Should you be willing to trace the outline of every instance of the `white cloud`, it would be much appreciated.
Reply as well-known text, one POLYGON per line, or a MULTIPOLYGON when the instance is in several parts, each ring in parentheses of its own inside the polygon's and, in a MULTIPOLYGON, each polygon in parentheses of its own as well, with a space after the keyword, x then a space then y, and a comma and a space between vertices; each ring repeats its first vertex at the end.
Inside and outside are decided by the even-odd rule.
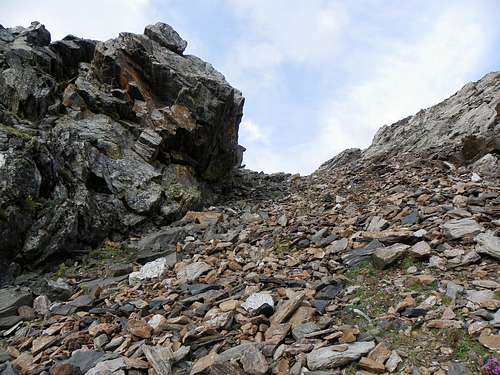
POLYGON ((245 144, 252 143, 269 143, 269 137, 267 132, 258 125, 251 119, 244 119, 240 125, 240 132, 239 132, 241 139, 245 144))
POLYGON ((471 73, 487 51, 488 41, 481 23, 475 21, 465 9, 459 8, 450 11, 434 21, 434 27, 422 34, 421 38, 411 45, 387 41, 382 53, 371 61, 371 78, 365 81, 356 83, 340 98, 333 98, 325 104, 319 119, 321 126, 317 136, 311 143, 319 144, 313 157, 317 164, 310 166, 314 168, 327 159, 346 148, 355 147, 367 147, 377 129, 383 125, 395 122, 422 109, 433 105, 451 95, 467 82, 471 73), (386 55, 387 50, 393 52, 386 55))
POLYGON ((335 48, 336 41, 340 31, 345 22, 345 15, 343 9, 334 2, 323 0, 272 0, 225 0, 227 5, 232 9, 248 31, 239 37, 233 47, 229 50, 222 70, 226 73, 232 83, 244 90, 247 95, 257 95, 262 91, 278 93, 282 89, 278 78, 279 70, 284 64, 298 64, 318 67, 326 60, 335 48))
MULTIPOLYGON (((389 124, 439 102, 452 94, 468 81, 482 59, 486 55, 490 41, 487 34, 487 26, 481 22, 480 11, 471 6, 449 6, 442 15, 430 23, 424 18, 416 19, 420 31, 415 40, 410 41, 393 35, 383 38, 377 38, 377 44, 374 50, 368 51, 362 60, 348 60, 350 67, 349 72, 354 79, 350 80, 342 93, 320 93, 319 97, 325 98, 321 109, 318 114, 312 131, 304 132, 308 138, 284 150, 270 147, 253 152, 247 151, 247 162, 249 166, 269 172, 280 170, 292 172, 311 173, 322 163, 347 148, 356 147, 364 148, 369 145, 377 129, 384 124, 389 124)), ((360 40, 361 45, 370 43, 371 35, 365 35, 366 40, 360 40)), ((332 51, 330 58, 333 64, 337 56, 332 51)))
POLYGON ((117 36, 119 32, 126 31, 142 33, 145 25, 154 21, 154 11, 152 5, 152 0, 86 0, 85 2, 72 4, 71 2, 60 0, 47 0, 43 1, 33 0, 1 0, 0 10, 4 27, 17 26, 27 26, 33 21, 41 21, 51 33, 52 40, 58 40, 69 34, 92 39, 105 40, 117 36))
POLYGON ((308 64, 317 64, 322 57, 327 57, 335 44, 336 37, 344 22, 344 13, 342 8, 332 1, 320 0, 310 0, 306 1, 298 0, 227 0, 227 2, 239 16, 245 20, 252 32, 250 35, 246 34, 252 44, 262 41, 273 47, 274 53, 281 56, 289 63, 298 62, 308 64), (312 54, 315 58, 311 59, 312 54))

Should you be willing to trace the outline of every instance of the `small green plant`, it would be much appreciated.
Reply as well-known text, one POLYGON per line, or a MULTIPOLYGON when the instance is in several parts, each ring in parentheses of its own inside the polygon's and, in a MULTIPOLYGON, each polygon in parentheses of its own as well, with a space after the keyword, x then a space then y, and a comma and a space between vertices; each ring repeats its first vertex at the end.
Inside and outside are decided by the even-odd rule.
POLYGON ((0 124, 0 130, 8 134, 16 137, 22 139, 20 140, 29 141, 34 137, 30 134, 26 132, 20 130, 13 127, 4 125, 5 124, 0 124))
POLYGON ((349 268, 344 272, 344 276, 352 280, 355 280, 358 276, 363 275, 368 277, 372 277, 376 275, 376 270, 373 265, 370 261, 364 261, 353 267, 349 268))
POLYGON ((456 349, 456 357, 461 360, 466 360, 475 356, 476 355, 479 357, 484 357, 488 354, 487 350, 483 348, 481 344, 480 344, 469 336, 464 334, 458 343, 456 349))
POLYGON ((437 280, 436 280, 431 283, 427 284, 416 283, 414 284, 410 287, 413 291, 421 293, 426 292, 434 291, 438 289, 438 284, 437 280))
POLYGON ((274 252, 281 253, 286 253, 290 251, 289 245, 286 241, 282 240, 275 240, 273 244, 273 248, 274 252))
POLYGON ((344 369, 344 374, 347 375, 355 375, 357 371, 357 366, 355 362, 344 369))
POLYGON ((23 202, 23 206, 24 206, 26 210, 31 211, 35 211, 39 208, 41 207, 41 203, 36 202, 34 198, 30 195, 26 196, 23 202))
POLYGON ((442 299, 442 303, 447 306, 452 305, 453 301, 450 297, 446 296, 443 296, 442 299))
POLYGON ((65 275, 66 271, 66 267, 64 263, 61 263, 59 266, 58 270, 55 273, 54 271, 53 278, 56 279, 61 278, 65 275))

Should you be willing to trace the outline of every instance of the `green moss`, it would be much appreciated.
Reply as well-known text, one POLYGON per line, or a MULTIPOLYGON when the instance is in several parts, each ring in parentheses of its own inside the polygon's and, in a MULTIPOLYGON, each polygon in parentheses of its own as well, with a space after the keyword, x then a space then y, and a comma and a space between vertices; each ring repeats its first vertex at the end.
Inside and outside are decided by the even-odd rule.
POLYGON ((41 205, 41 203, 36 202, 32 196, 30 195, 29 195, 24 199, 23 206, 29 211, 36 211, 41 205))
POLYGON ((364 261, 359 264, 353 267, 349 268, 344 271, 344 276, 345 276, 353 281, 358 278, 357 277, 362 275, 370 278, 375 276, 377 273, 377 271, 370 261, 364 261))
POLYGON ((415 284, 411 286, 411 290, 421 293, 427 292, 434 291, 438 289, 438 284, 437 280, 436 280, 431 283, 427 284, 415 283, 415 284))
POLYGON ((0 223, 5 222, 7 222, 7 215, 3 209, 0 209, 0 223))
POLYGON ((7 126, 3 124, 0 124, 0 131, 2 131, 12 136, 14 136, 21 139, 25 141, 30 141, 33 137, 32 135, 26 132, 20 130, 13 127, 7 126))
POLYGON ((53 279, 55 279, 62 278, 66 273, 66 267, 64 263, 61 263, 59 266, 58 270, 53 274, 53 279))
POLYGON ((455 351, 456 358, 462 361, 476 361, 480 358, 484 358, 488 356, 488 352, 480 343, 473 339, 467 334, 464 333, 456 346, 455 351))
POLYGON ((99 260, 103 261, 120 257, 128 257, 132 251, 129 247, 121 245, 111 241, 105 241, 101 247, 102 248, 91 250, 88 256, 95 260, 99 260))
POLYGON ((452 304, 452 302, 453 302, 451 298, 447 296, 443 296, 442 299, 443 306, 444 305, 448 306, 452 304))
POLYGON ((281 240, 275 240, 273 244, 273 251, 277 253, 288 253, 290 250, 289 244, 287 241, 281 240))

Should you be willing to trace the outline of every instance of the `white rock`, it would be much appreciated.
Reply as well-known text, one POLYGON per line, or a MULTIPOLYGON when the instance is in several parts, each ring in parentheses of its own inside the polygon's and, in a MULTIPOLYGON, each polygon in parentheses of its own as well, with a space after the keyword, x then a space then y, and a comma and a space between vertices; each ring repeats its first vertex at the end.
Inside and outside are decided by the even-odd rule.
POLYGON ((272 307, 274 307, 274 302, 272 296, 268 293, 262 292, 258 292, 260 293, 254 293, 247 298, 245 302, 241 305, 245 310, 250 311, 255 310, 262 306, 262 305, 267 304, 271 306, 272 307))
POLYGON ((5 165, 6 161, 6 157, 4 153, 0 153, 0 168, 1 168, 5 165))
POLYGON ((402 360, 401 358, 396 351, 393 350, 385 365, 386 370, 391 373, 395 371, 398 365, 402 360))
POLYGON ((427 233, 428 232, 424 229, 420 229, 415 232, 414 233, 414 237, 420 238, 424 237, 427 233))
POLYGON ((157 278, 161 278, 167 272, 168 268, 167 258, 163 257, 150 262, 149 262, 142 266, 140 270, 136 272, 132 272, 129 276, 129 284, 135 284, 145 280, 157 278))
POLYGON ((480 182, 482 179, 478 174, 474 172, 473 174, 472 172, 471 181, 474 182, 480 182))
POLYGON ((490 256, 500 260, 500 238, 494 236, 493 232, 488 232, 486 233, 482 233, 478 235, 475 239, 477 243, 476 250, 479 253, 486 254, 490 256))
POLYGON ((37 297, 36 297, 33 302, 33 308, 35 312, 41 315, 45 315, 48 314, 50 307, 51 302, 50 302, 49 298, 45 295, 41 295, 37 297))
POLYGON ((189 281, 194 281, 198 279, 201 275, 213 269, 209 265, 204 262, 195 262, 187 265, 177 272, 177 278, 185 278, 189 281))
POLYGON ((168 325, 167 320, 163 315, 159 314, 154 314, 148 322, 148 326, 149 325, 153 328, 155 332, 160 332, 164 330, 168 325))
POLYGON ((358 342, 348 345, 334 345, 314 350, 306 355, 308 368, 311 370, 315 370, 323 368, 333 368, 343 366, 359 359, 363 355, 371 351, 375 346, 375 342, 371 341, 369 342, 358 342))

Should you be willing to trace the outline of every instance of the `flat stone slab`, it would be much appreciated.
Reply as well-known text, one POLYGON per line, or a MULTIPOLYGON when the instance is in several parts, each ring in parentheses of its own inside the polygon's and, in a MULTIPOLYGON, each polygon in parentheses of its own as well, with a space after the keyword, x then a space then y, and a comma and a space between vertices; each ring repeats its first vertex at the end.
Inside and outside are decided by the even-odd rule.
POLYGON ((306 357, 309 370, 316 370, 324 368, 328 369, 343 366, 357 360, 372 350, 375 346, 374 341, 368 342, 358 342, 348 345, 335 345, 326 347, 311 351, 306 357))
POLYGON ((25 305, 31 306, 33 301, 33 297, 31 291, 26 288, 11 287, 7 288, 0 289, 0 317, 15 315, 17 311, 18 307, 25 305))

